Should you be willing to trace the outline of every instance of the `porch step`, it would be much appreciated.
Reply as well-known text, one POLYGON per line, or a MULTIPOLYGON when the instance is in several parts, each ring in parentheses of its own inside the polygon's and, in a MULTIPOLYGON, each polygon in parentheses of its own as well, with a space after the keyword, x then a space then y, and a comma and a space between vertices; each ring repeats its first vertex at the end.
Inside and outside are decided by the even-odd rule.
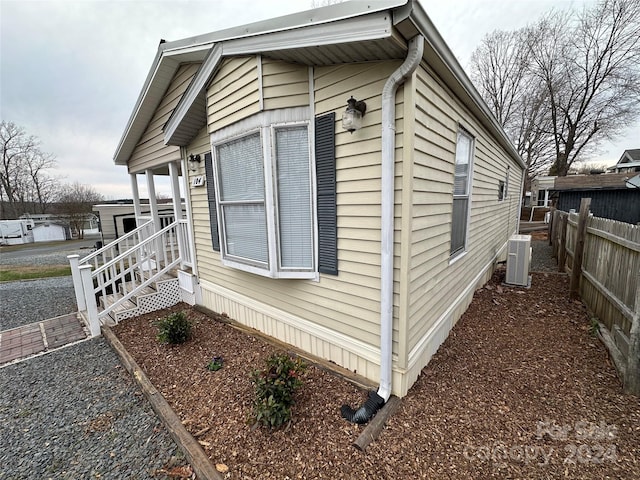
MULTIPOLYGON (((137 305, 130 300, 126 300, 121 304, 114 308, 109 314, 109 315, 113 321, 116 321, 116 315, 122 312, 126 312, 137 308, 137 305)), ((119 300, 123 298, 123 294, 117 293, 100 297, 100 306, 101 310, 105 310, 115 303, 119 300)))
MULTIPOLYGON (((140 283, 131 281, 132 282, 125 282, 119 285, 119 291, 120 294, 124 295, 125 287, 127 292, 133 291, 140 283)), ((134 298, 144 295, 155 293, 156 289, 151 286, 147 286, 140 290, 135 294, 134 298)), ((134 299, 135 304, 136 303, 134 299)))
POLYGON ((134 286, 134 281, 121 283, 118 288, 118 293, 107 295, 100 298, 98 309, 103 311, 118 301, 124 298, 123 292, 125 287, 129 293, 138 288, 132 296, 109 312, 108 316, 104 317, 109 324, 116 324, 125 319, 167 307, 173 305, 181 300, 177 278, 177 272, 172 271, 162 275, 154 280, 151 284, 143 288, 138 287, 142 283, 139 274, 134 286))
MULTIPOLYGON (((159 282, 176 279, 178 277, 177 270, 174 272, 175 271, 170 271, 161 275, 161 276, 154 280, 153 284, 155 289, 155 285, 159 282)), ((139 273, 136 273, 136 277, 138 282, 138 284, 142 283, 142 279, 139 273)))

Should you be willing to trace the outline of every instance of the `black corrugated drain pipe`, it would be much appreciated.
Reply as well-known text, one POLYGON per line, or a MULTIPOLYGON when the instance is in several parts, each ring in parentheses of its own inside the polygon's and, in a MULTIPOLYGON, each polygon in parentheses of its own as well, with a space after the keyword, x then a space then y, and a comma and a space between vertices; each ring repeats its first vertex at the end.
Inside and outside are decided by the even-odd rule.
POLYGON ((385 404, 385 400, 374 391, 370 391, 368 397, 363 406, 356 410, 347 405, 343 405, 341 408, 341 416, 352 423, 363 424, 368 422, 377 412, 385 404))

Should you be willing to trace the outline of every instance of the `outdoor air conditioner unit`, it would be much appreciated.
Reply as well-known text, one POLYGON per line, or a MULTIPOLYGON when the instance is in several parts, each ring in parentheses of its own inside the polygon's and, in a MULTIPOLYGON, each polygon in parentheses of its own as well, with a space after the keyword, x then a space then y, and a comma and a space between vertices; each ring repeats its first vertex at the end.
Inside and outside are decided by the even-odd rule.
POLYGON ((531 235, 513 235, 509 240, 507 248, 507 266, 505 284, 528 287, 531 285, 531 278, 529 275, 529 269, 531 258, 531 235))

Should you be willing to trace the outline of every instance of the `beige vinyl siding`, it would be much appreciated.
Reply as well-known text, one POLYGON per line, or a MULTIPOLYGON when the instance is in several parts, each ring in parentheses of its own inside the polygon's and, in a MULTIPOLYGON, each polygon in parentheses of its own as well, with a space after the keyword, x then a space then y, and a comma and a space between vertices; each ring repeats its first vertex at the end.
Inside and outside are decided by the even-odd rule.
POLYGON ((258 74, 258 65, 256 56, 248 57, 234 57, 223 60, 207 91, 207 121, 210 133, 259 112, 260 108, 260 92, 258 74))
POLYGON ((198 69, 200 64, 187 64, 180 66, 145 131, 135 148, 128 163, 129 173, 139 172, 165 164, 170 161, 180 160, 180 149, 176 146, 165 145, 163 128, 198 69))
MULTIPOLYGON (((206 256, 212 248, 211 238, 209 230, 210 226, 209 217, 207 189, 206 186, 196 187, 190 186, 189 190, 192 212, 192 219, 195 237, 198 238, 208 237, 208 245, 203 253, 203 243, 196 241, 196 246, 195 257, 198 268, 200 268, 202 255, 206 256)), ((189 154, 200 154, 202 160, 196 172, 188 171, 189 181, 193 176, 205 175, 204 155, 211 151, 207 129, 205 125, 188 146, 186 150, 189 154)), ((187 184, 191 185, 190 180, 187 184)))
POLYGON ((262 72, 263 106, 266 110, 305 106, 309 106, 309 69, 307 66, 283 62, 262 57, 262 72))
MULTIPOLYGON (((337 195, 339 276, 321 274, 318 281, 272 279, 225 267, 221 263, 219 253, 212 250, 208 211, 204 189, 192 193, 196 247, 200 276, 203 282, 218 285, 263 304, 288 313, 377 348, 379 344, 380 226, 380 123, 381 93, 384 82, 400 62, 385 62, 381 63, 316 68, 314 74, 316 116, 332 111, 336 113, 337 195), (364 128, 352 135, 341 129, 341 116, 351 95, 367 101, 367 113, 364 119, 364 128)), ((402 133, 402 93, 399 92, 397 105, 398 135, 402 133)), ((221 92, 232 88, 222 83, 215 88, 221 92)), ((330 358, 343 366, 349 359, 330 358)), ((250 324, 252 319, 237 318, 241 322, 250 324)), ((240 60, 234 59, 230 63, 237 65, 240 60)))
POLYGON ((516 228, 519 202, 517 193, 522 177, 522 171, 504 150, 434 76, 422 65, 417 74, 414 181, 411 244, 409 306, 409 350, 414 347, 434 324, 464 291, 468 285, 492 260, 516 228), (475 136, 470 205, 471 213, 465 254, 450 262, 453 174, 458 124, 463 126, 475 136), (503 201, 498 201, 498 182, 505 179, 508 165, 510 166, 509 197, 503 201))

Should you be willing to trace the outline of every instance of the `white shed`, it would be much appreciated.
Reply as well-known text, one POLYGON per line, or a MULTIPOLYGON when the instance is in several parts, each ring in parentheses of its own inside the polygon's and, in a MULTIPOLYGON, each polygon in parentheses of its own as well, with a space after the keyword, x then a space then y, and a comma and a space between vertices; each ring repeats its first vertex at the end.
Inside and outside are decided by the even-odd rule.
POLYGON ((72 239, 69 227, 67 225, 56 223, 47 222, 35 226, 32 231, 33 233, 34 242, 60 241, 72 239))

